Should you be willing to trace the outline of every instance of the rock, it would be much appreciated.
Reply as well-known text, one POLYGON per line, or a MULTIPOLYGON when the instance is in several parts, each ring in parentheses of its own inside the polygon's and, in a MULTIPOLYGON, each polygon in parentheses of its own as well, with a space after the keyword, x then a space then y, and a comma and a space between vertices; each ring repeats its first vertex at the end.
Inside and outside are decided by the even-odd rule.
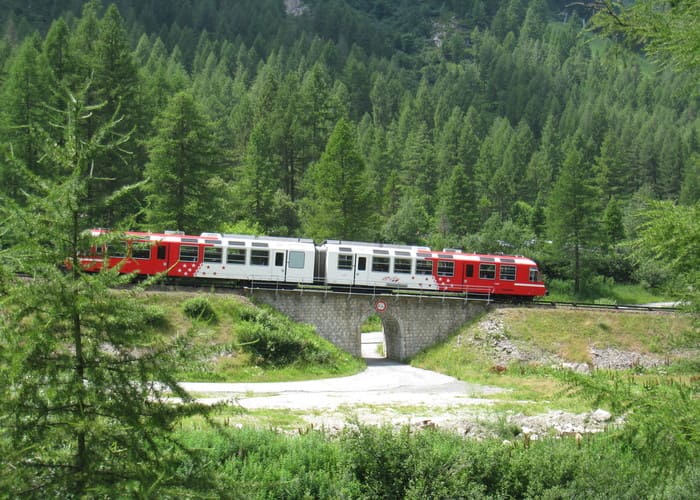
POLYGON ((561 368, 567 369, 573 371, 577 373, 586 374, 590 374, 590 368, 588 364, 584 363, 565 362, 561 364, 561 368))
POLYGON ((593 422, 600 423, 606 422, 610 421, 612 417, 612 413, 602 409, 598 409, 592 412, 590 417, 593 422))

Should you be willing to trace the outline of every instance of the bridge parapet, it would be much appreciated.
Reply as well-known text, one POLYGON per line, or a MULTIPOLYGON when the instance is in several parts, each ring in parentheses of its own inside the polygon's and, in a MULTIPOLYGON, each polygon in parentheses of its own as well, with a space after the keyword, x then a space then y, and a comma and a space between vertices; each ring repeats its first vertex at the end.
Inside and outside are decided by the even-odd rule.
POLYGON ((361 324, 375 312, 381 318, 384 329, 387 359, 403 361, 432 345, 444 339, 461 325, 485 311, 488 306, 488 302, 447 296, 429 296, 390 294, 371 295, 366 294, 337 293, 328 291, 250 289, 248 295, 277 309, 296 321, 314 325, 320 335, 344 350, 356 356, 361 356, 361 324))

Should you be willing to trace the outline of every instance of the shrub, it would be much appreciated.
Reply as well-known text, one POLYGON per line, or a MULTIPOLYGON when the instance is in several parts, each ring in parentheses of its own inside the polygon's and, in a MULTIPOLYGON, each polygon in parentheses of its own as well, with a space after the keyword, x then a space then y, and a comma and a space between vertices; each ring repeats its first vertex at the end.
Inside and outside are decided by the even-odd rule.
POLYGON ((183 307, 184 314, 193 319, 205 321, 209 322, 213 322, 217 320, 217 316, 216 313, 207 299, 203 297, 195 297, 184 302, 183 307))
POLYGON ((164 329, 169 326, 169 320, 164 309, 160 307, 153 305, 148 305, 143 310, 143 318, 146 324, 154 328, 159 329, 164 329))
POLYGON ((277 316, 265 309, 261 309, 250 319, 241 323, 238 332, 238 339, 243 350, 253 355, 259 364, 279 367, 298 363, 329 364, 333 358, 330 344, 317 336, 311 326, 295 324, 283 316, 277 316))

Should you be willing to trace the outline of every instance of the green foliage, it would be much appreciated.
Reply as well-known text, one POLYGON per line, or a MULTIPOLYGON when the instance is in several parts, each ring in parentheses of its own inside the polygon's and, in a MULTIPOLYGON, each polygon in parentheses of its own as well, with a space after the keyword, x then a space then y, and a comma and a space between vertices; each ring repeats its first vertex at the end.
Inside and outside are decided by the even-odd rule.
POLYGON ((163 308, 153 305, 148 305, 144 307, 142 312, 144 323, 150 327, 159 330, 164 330, 170 325, 166 312, 163 308))
POLYGON ((700 290, 698 286, 700 279, 700 201, 692 206, 675 205, 669 202, 656 202, 642 212, 643 222, 634 244, 634 258, 644 266, 651 262, 661 262, 660 268, 663 272, 667 269, 676 275, 678 286, 677 293, 688 302, 692 310, 696 312, 700 311, 700 290))
POLYGON ((81 94, 67 96, 68 106, 60 118, 61 143, 45 143, 42 162, 65 173, 58 181, 38 180, 35 195, 27 195, 23 207, 3 199, 0 233, 8 275, 0 300, 0 449, 0 468, 12 476, 4 491, 8 496, 35 495, 53 497, 103 496, 107 494, 129 496, 136 490, 174 494, 186 486, 171 474, 179 447, 169 431, 182 417, 207 411, 194 403, 172 377, 177 358, 186 358, 185 338, 166 344, 150 334, 159 317, 134 298, 140 291, 115 291, 130 280, 113 270, 92 274, 82 272, 78 259, 91 245, 82 216, 88 210, 91 175, 88 159, 117 145, 102 142, 116 122, 112 121, 90 132, 83 124, 99 106, 86 105, 88 85, 81 94), (182 399, 182 405, 173 406, 167 399, 171 394, 182 399), (31 279, 20 279, 16 273, 26 273, 31 279))
POLYGON ((242 0, 225 13, 210 1, 162 6, 157 2, 118 1, 118 7, 95 1, 44 5, 41 18, 15 0, 0 15, 0 181, 3 193, 18 201, 41 180, 54 179, 64 173, 40 160, 42 143, 61 143, 61 135, 49 127, 65 104, 66 90, 76 94, 89 78, 91 102, 100 103, 84 124, 93 131, 116 119, 105 139, 120 147, 90 153, 89 205, 85 213, 88 226, 209 231, 241 226, 265 234, 379 240, 521 253, 535 257, 553 278, 572 279, 582 294, 596 273, 621 283, 635 279, 676 288, 664 272, 655 273, 644 260, 631 265, 619 250, 636 237, 634 218, 641 192, 649 199, 671 199, 691 207, 697 200, 698 141, 693 11, 698 0, 674 2, 647 0, 625 7, 603 2, 597 6, 610 11, 593 17, 604 34, 622 34, 682 72, 656 71, 638 52, 591 37, 580 21, 590 15, 583 7, 563 2, 375 2, 338 0, 306 3, 303 15, 286 15, 284 2, 242 0), (538 238, 528 237, 526 225, 538 238))
POLYGON ((196 233, 217 224, 217 194, 212 188, 211 179, 217 175, 218 159, 211 126, 190 93, 182 92, 172 97, 165 108, 155 120, 156 134, 147 144, 151 160, 146 166, 145 174, 149 180, 146 186, 146 201, 149 206, 147 213, 147 220, 150 225, 163 229, 174 229, 196 233))
MULTIPOLYGON (((260 309, 249 319, 237 329, 237 337, 242 349, 254 355, 258 364, 280 367, 295 364, 305 365, 309 364, 330 365, 335 360, 328 347, 328 342, 318 337, 310 326, 294 324, 288 319, 267 309, 260 309)), ((244 318, 251 315, 243 314, 244 318)))
POLYGON ((185 301, 182 306, 184 314, 193 319, 208 322, 217 322, 217 315, 210 303, 209 300, 203 297, 196 297, 185 301))
POLYGON ((593 27, 599 29, 606 35, 621 34, 628 38, 633 43, 642 43, 646 51, 656 59, 683 70, 688 69, 692 70, 700 67, 700 59, 697 48, 700 44, 700 21, 697 14, 700 4, 697 0, 683 0, 671 2, 664 0, 640 0, 630 5, 618 4, 609 0, 601 3, 598 14, 593 18, 593 27))
POLYGON ((629 449, 645 463, 656 469, 678 471, 683 469, 687 463, 697 461, 700 451, 700 404, 697 381, 689 384, 669 378, 653 377, 635 377, 634 375, 600 371, 590 376, 582 376, 574 373, 562 372, 558 376, 568 382, 573 389, 592 399, 595 405, 608 404, 613 412, 626 415, 626 424, 614 435, 624 448, 629 449))
POLYGON ((319 240, 335 237, 343 239, 360 240, 368 234, 367 224, 373 214, 370 193, 367 184, 367 176, 364 162, 357 149, 353 124, 342 118, 337 124, 329 139, 325 150, 318 163, 313 164, 308 171, 305 181, 308 193, 303 220, 307 233, 319 240))

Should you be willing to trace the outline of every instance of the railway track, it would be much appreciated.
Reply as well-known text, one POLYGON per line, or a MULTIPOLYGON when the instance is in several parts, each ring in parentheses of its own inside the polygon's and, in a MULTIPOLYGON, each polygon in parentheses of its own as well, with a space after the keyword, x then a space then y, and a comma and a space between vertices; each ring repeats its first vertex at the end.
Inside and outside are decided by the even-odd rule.
POLYGON ((658 305, 654 304, 640 305, 614 304, 581 303, 575 302, 559 302, 538 300, 527 305, 532 307, 552 309, 588 309, 607 310, 631 312, 678 312, 682 308, 672 305, 658 305))
POLYGON ((643 305, 621 304, 603 304, 579 302, 537 300, 530 302, 518 302, 500 301, 492 297, 484 296, 475 297, 457 293, 439 292, 413 292, 408 293, 404 290, 394 290, 381 288, 369 289, 362 288, 358 289, 348 288, 343 290, 333 289, 329 287, 306 287, 298 288, 269 286, 270 284, 262 286, 252 283, 247 286, 217 285, 210 284, 167 284, 150 287, 153 291, 171 292, 176 291, 190 291, 240 294, 257 290, 273 290, 296 291, 301 294, 306 293, 345 294, 379 296, 399 296, 403 295, 430 298, 438 298, 446 300, 483 301, 491 303, 499 307, 526 307, 550 309, 604 310, 626 312, 660 312, 664 313, 681 311, 681 307, 671 304, 647 304, 643 305))

